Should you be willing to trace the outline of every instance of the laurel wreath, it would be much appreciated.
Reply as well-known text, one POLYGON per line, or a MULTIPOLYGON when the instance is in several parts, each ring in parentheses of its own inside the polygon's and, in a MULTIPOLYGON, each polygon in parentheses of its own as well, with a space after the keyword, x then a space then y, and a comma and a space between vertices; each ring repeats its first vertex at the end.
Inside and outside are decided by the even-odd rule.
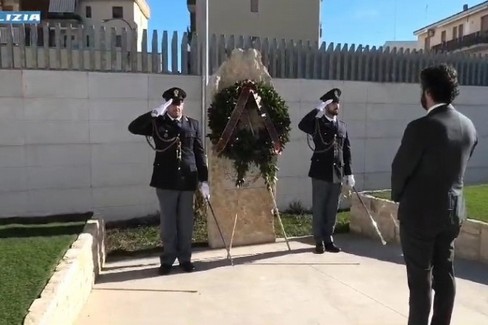
MULTIPOLYGON (((245 178, 251 167, 253 165, 259 168, 260 174, 268 187, 275 185, 277 180, 277 156, 273 149, 273 144, 266 128, 261 128, 254 133, 247 129, 236 130, 231 137, 229 143, 219 155, 232 160, 237 176, 235 182, 236 186, 241 186, 245 183, 245 178)), ((209 127, 211 131, 209 137, 213 145, 217 144, 229 120, 232 113, 236 106, 238 98, 242 90, 243 86, 250 82, 247 80, 242 80, 216 94, 208 110, 208 115, 209 127)), ((291 124, 286 103, 275 90, 272 86, 261 82, 253 82, 261 99, 262 106, 266 106, 270 118, 276 129, 283 148, 289 141, 290 124, 291 124)))

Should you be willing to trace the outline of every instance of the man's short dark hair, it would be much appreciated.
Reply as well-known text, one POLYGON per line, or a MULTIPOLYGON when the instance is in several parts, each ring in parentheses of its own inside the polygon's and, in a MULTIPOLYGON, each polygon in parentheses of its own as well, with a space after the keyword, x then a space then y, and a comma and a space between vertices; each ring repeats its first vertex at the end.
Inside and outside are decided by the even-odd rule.
POLYGON ((446 64, 442 64, 437 66, 428 67, 422 70, 420 76, 421 87, 423 91, 428 90, 433 100, 438 103, 445 103, 449 104, 453 102, 455 98, 459 95, 459 87, 457 73, 454 67, 446 64))

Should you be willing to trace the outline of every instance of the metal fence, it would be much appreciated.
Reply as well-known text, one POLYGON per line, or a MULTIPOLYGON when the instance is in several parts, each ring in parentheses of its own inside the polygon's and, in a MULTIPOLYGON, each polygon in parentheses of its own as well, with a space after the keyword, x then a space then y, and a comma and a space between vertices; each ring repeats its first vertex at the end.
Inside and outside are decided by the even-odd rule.
MULTIPOLYGON (((0 29, 0 68, 13 69, 51 69, 97 71, 157 73, 192 75, 200 75, 202 66, 202 42, 198 35, 164 31, 160 34, 157 30, 153 30, 150 36, 146 29, 139 33, 133 30, 77 25, 78 26, 44 25, 7 26, 0 29)), ((486 56, 463 53, 435 53, 400 48, 374 47, 350 44, 316 43, 279 39, 262 39, 254 37, 211 35, 209 42, 209 72, 214 73, 234 48, 255 48, 261 52, 263 62, 273 78, 293 78, 407 83, 418 82, 419 71, 426 66, 443 62, 450 63, 457 68, 461 85, 488 86, 488 61, 486 56)))

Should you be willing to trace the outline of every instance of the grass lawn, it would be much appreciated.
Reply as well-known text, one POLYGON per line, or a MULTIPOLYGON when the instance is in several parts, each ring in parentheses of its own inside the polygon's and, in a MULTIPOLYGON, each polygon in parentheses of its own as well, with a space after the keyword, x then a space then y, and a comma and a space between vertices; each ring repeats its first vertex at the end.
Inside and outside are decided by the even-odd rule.
POLYGON ((85 222, 79 221, 67 223, 30 224, 0 224, 0 325, 13 325, 22 324, 29 307, 40 294, 61 258, 83 229, 85 222))
MULTIPOLYGON (((488 222, 488 185, 473 185, 471 186, 466 186, 464 190, 465 194, 468 214, 468 218, 481 221, 488 222)), ((372 194, 376 197, 387 199, 391 199, 391 193, 388 191, 384 191, 386 192, 374 193, 372 194)))
MULTIPOLYGON (((108 257, 159 253, 161 249, 158 220, 157 216, 148 218, 107 224, 106 237, 106 248, 108 257)), ((298 214, 284 213, 280 214, 286 232, 288 237, 303 236, 307 236, 312 234, 312 216, 308 213, 298 214)), ((196 218, 193 241, 195 246, 207 246, 207 226, 204 218, 196 218)), ((338 220, 336 229, 336 233, 349 232, 349 212, 341 212, 338 216, 338 220)), ((283 237, 277 218, 275 218, 275 230, 278 237, 283 237)))

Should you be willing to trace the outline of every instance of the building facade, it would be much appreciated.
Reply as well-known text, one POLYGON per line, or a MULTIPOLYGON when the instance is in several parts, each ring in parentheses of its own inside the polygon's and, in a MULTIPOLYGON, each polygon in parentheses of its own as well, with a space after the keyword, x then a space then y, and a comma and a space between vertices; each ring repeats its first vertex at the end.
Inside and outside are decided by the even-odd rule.
MULTIPOLYGON (((321 34, 321 27, 320 16, 322 0, 208 0, 209 5, 208 22, 209 34, 265 38, 281 40, 280 39, 308 42, 320 42, 321 34)), ((201 35, 205 35, 205 0, 187 0, 190 17, 190 31, 201 35)))
MULTIPOLYGON (((150 10, 149 6, 145 0, 3 0, 3 10, 14 11, 40 11, 43 24, 47 23, 50 25, 49 34, 49 42, 50 46, 55 46, 55 27, 58 23, 61 27, 61 39, 65 39, 61 46, 64 46, 67 41, 67 34, 66 29, 70 24, 75 30, 79 25, 92 26, 99 30, 103 25, 107 31, 107 46, 110 46, 110 31, 112 27, 116 28, 115 43, 115 47, 121 47, 122 43, 122 29, 124 28, 128 31, 137 30, 137 48, 141 51, 141 43, 143 30, 148 28, 148 23, 150 16, 150 10)), ((85 47, 92 46, 99 43, 97 39, 90 39, 90 35, 87 35, 83 43, 85 47)), ((0 31, 0 43, 5 43, 5 25, 3 28, 4 32, 0 31)), ((42 26, 38 31, 38 41, 42 43, 42 26)), ((71 35, 72 42, 78 42, 76 32, 71 35)), ((26 32, 30 32, 30 27, 26 25, 26 32)), ((18 36, 14 35, 14 43, 18 36)), ((129 38, 127 46, 131 46, 129 38)))
POLYGON ((471 53, 476 53, 483 54, 488 53, 488 1, 483 2, 470 8, 465 4, 461 11, 451 16, 424 27, 414 32, 418 39, 419 46, 426 50, 438 52, 457 52, 461 51, 471 53))
POLYGON ((121 32, 124 27, 128 31, 133 30, 137 30, 138 36, 138 50, 141 50, 141 43, 143 30, 148 28, 148 24, 150 16, 150 10, 149 6, 145 0, 79 0, 79 5, 76 12, 81 16, 85 25, 90 26, 92 25, 98 27, 104 26, 109 31, 113 26, 117 30, 115 42, 117 47, 121 47, 121 32))

